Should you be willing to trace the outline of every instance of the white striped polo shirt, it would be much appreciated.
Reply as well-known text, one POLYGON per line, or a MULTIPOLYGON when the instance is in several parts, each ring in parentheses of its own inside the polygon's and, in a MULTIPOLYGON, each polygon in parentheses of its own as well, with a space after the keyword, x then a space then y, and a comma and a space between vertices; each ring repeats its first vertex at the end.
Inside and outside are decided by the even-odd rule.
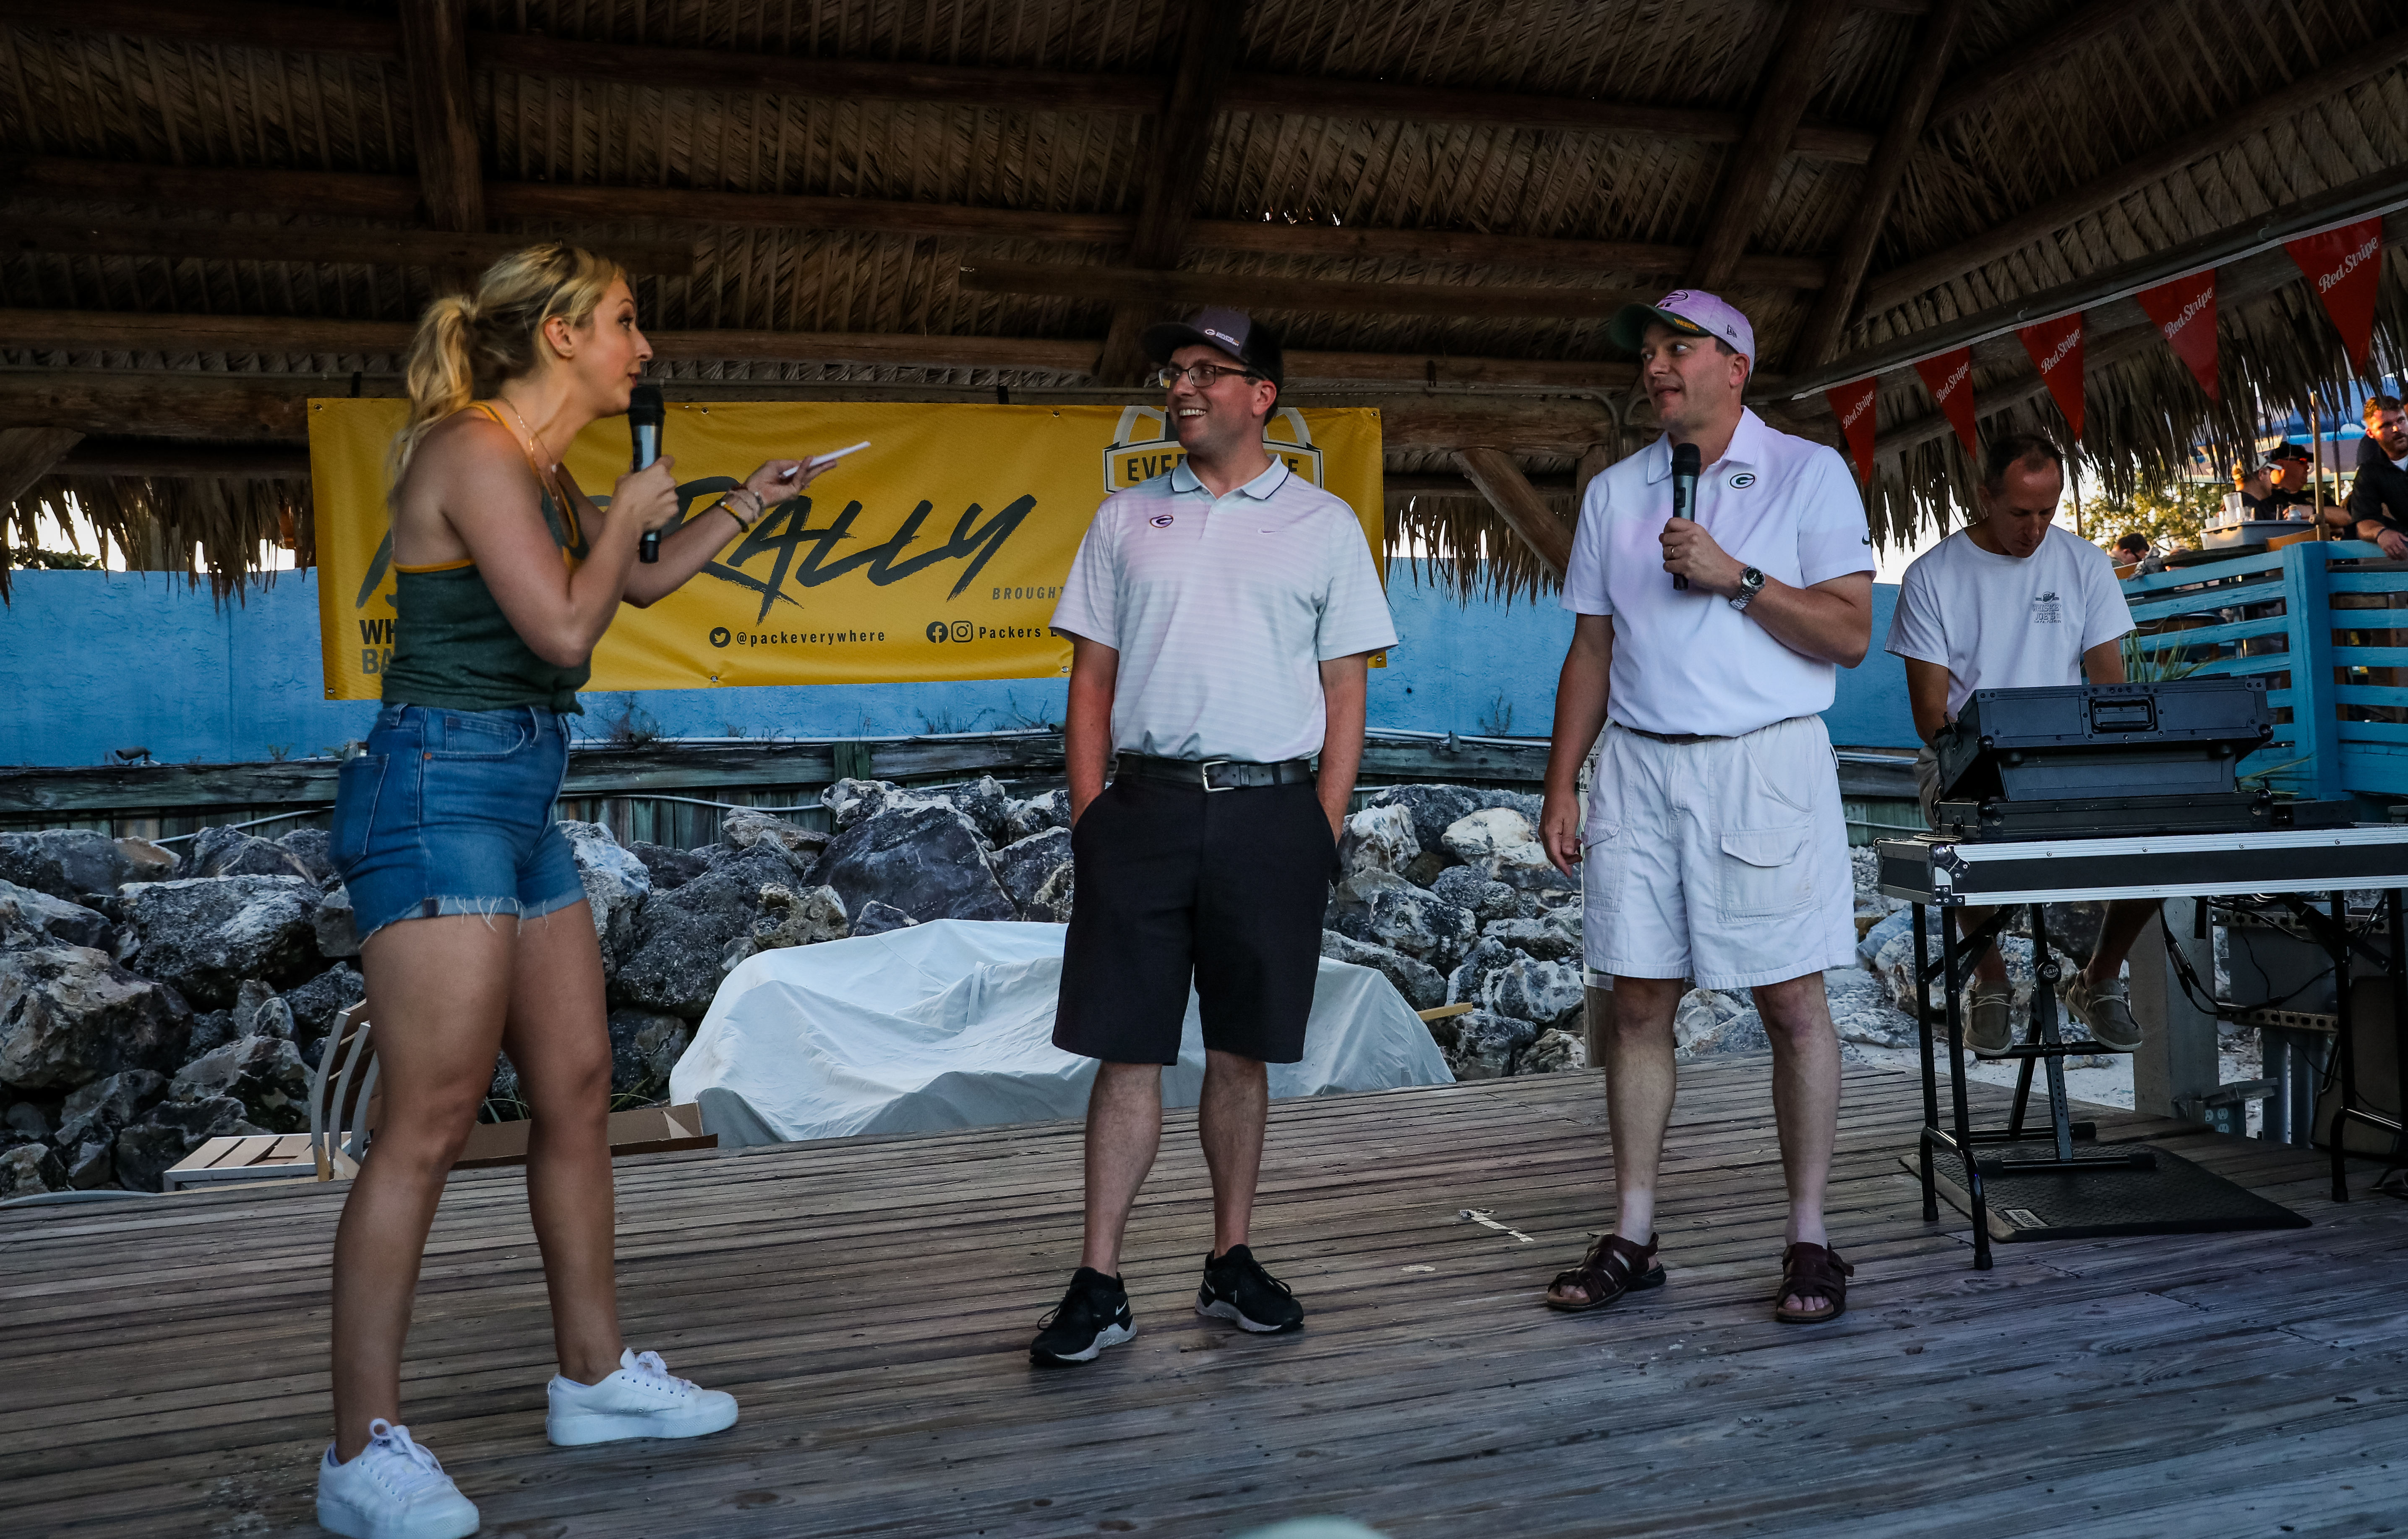
POLYGON ((1114 648, 1119 655, 1111 722, 1115 750, 1169 757, 1272 762, 1312 755, 1323 746, 1326 717, 1318 663, 1396 645, 1396 633, 1362 526, 1344 501, 1302 481, 1276 460, 1261 476, 1216 499, 1186 465, 1105 498, 1082 543, 1051 624, 1054 629, 1114 648))

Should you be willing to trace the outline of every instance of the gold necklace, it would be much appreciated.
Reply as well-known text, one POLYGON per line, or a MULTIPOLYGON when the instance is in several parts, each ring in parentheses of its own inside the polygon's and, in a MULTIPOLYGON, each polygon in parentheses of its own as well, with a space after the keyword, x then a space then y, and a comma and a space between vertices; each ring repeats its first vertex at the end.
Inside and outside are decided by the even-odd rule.
POLYGON ((540 468, 540 463, 545 456, 546 447, 539 435, 536 434, 513 402, 497 391, 496 397, 509 410, 520 424, 526 443, 532 446, 535 452, 528 457, 538 465, 539 480, 548 495, 552 489, 552 475, 560 468, 558 459, 552 460, 548 473, 540 468))

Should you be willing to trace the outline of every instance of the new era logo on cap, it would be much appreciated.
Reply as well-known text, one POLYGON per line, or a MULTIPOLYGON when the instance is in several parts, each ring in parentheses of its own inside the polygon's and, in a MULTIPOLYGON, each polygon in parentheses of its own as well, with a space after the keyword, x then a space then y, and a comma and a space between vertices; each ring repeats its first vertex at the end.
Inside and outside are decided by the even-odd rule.
POLYGON ((1684 334, 1718 337, 1754 364, 1756 354, 1752 326, 1742 312, 1716 295, 1701 291, 1678 290, 1669 293, 1653 305, 1630 304, 1617 313, 1609 329, 1609 339, 1620 350, 1635 353, 1640 350, 1647 325, 1659 323, 1684 334))

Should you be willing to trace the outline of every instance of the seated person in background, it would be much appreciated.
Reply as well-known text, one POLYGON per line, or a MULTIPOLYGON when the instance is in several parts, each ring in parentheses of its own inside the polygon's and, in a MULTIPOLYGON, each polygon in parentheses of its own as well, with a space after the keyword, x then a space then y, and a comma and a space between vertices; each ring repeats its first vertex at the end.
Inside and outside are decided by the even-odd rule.
MULTIPOLYGON (((2063 485, 2062 452, 2046 437, 2017 433, 1989 445, 1975 499, 1980 517, 1918 558, 1904 574, 1885 649, 1904 659, 1916 731, 1927 745, 1915 759, 1918 786, 1926 821, 1937 827, 1938 757, 1929 744, 1974 690, 2125 682, 2120 639, 2135 627, 2104 552, 2053 524, 2063 485)), ((2121 971, 2128 949, 2159 906, 2152 899, 2109 903, 2091 959, 2062 990, 2065 1007, 2102 1045, 2130 1051, 2140 1041, 2121 971)), ((2011 994, 2001 956, 1994 945, 1978 959, 1965 1003, 1967 1042, 1978 1055, 1999 1057, 2012 1045, 2011 994)), ((1960 935, 1986 923, 1988 910, 1960 910, 1960 935)))
POLYGON ((2269 455, 2264 467, 2272 491, 2262 504, 2251 506, 2244 492, 2244 507, 2249 508, 2248 516, 2255 519, 2313 520, 2315 496, 2311 487, 2312 457, 2306 447, 2287 441, 2277 446, 2269 455))
POLYGON ((2152 550, 2145 536, 2136 532, 2128 532, 2114 541, 2114 557, 2118 565, 2133 565, 2135 576, 2144 576, 2166 569, 2163 557, 2152 550))
POLYGON ((2242 518, 2248 520, 2272 519, 2282 517, 2281 505, 2276 499, 2274 484, 2265 463, 2252 465, 2245 461, 2235 461, 2232 467, 2232 476, 2242 518))
POLYGON ((2388 558, 2408 559, 2408 417, 2398 396, 2377 395, 2370 396, 2364 406, 2365 439, 2361 441, 2356 479, 2345 507, 2355 538, 2375 541, 2388 558))

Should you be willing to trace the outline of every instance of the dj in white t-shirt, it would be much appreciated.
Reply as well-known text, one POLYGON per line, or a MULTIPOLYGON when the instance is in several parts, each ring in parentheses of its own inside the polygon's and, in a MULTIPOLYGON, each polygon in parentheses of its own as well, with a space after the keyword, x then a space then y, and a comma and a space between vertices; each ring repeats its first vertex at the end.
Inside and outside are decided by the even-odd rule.
MULTIPOLYGON (((2120 641, 2134 625, 2107 553, 2053 524, 2063 487, 2062 452, 2043 436, 2013 434, 1989 445, 1975 502, 1981 517, 1916 560, 1905 574, 1885 649, 1904 659, 1915 727, 1925 743, 1915 766, 1926 821, 1936 825, 1940 767, 1930 742, 1975 689, 2116 683, 2126 680, 2120 641)), ((2063 992, 2067 1007, 2102 1045, 2130 1051, 2140 1041, 2120 971, 2130 947, 2158 907, 2153 899, 2111 902, 2088 964, 2063 992)), ((1966 1001, 1967 1042, 1979 1055, 1999 1057, 2012 1045, 2011 996, 2002 959, 1994 946, 1978 962, 1966 1001)), ((1987 912, 1967 909, 1958 917, 1960 934, 1980 928, 1987 912)))

